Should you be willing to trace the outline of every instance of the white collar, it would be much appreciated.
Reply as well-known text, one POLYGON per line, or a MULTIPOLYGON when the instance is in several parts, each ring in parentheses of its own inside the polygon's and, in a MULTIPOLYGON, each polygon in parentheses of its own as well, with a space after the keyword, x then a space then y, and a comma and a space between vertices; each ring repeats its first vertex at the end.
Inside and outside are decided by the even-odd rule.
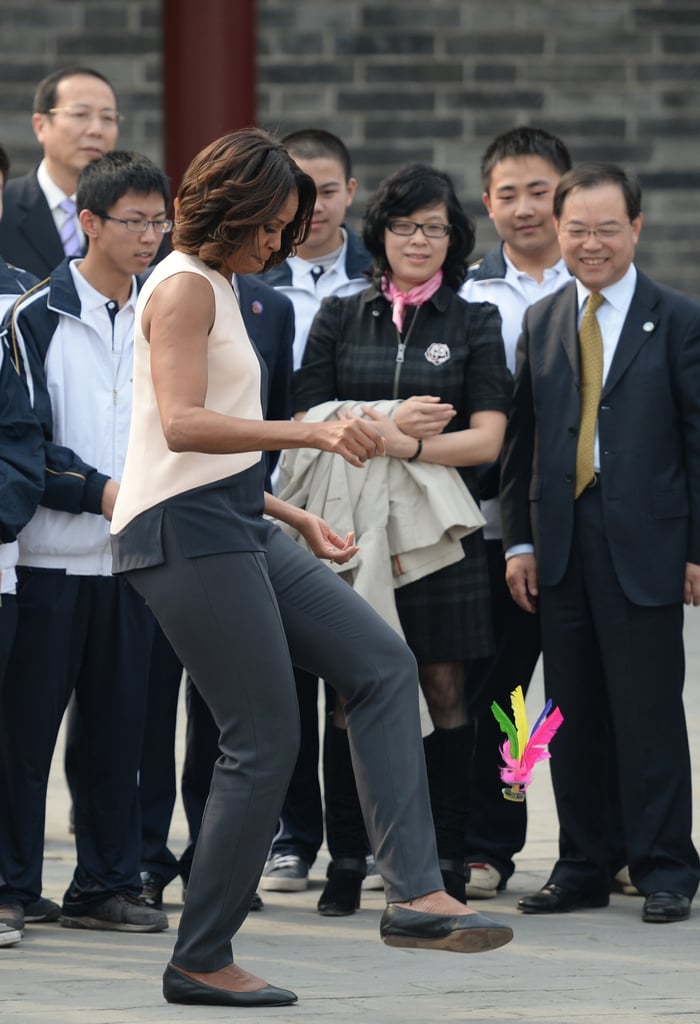
POLYGON ((77 194, 73 193, 69 198, 53 180, 50 176, 46 166, 46 161, 42 160, 37 169, 37 181, 43 193, 52 212, 59 208, 61 203, 67 198, 75 199, 77 194))
MULTIPOLYGON (((620 312, 626 313, 630 306, 636 285, 637 279, 637 273, 635 264, 631 263, 623 277, 611 285, 601 289, 601 294, 610 305, 620 312)), ((578 310, 580 310, 590 294, 590 290, 585 287, 577 278, 576 284, 578 303, 578 310)))
MULTIPOLYGON (((106 296, 97 290, 82 274, 79 269, 82 259, 71 260, 69 266, 77 294, 80 300, 81 308, 81 316, 91 311, 103 308, 111 301, 111 297, 106 296)), ((134 311, 138 294, 136 283, 136 279, 132 277, 132 288, 129 298, 119 311, 131 307, 134 311)))

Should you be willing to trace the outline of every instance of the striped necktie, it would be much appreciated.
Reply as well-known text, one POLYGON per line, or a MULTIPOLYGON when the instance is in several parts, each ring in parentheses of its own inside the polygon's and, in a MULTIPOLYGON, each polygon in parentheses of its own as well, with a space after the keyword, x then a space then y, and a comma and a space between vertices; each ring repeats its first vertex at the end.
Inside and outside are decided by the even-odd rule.
POLYGON ((66 216, 59 232, 60 239, 66 256, 71 256, 79 254, 82 249, 81 240, 78 231, 76 215, 76 204, 74 200, 68 197, 60 203, 60 207, 66 216))
POLYGON ((589 296, 579 330, 579 342, 581 377, 581 409, 576 459, 576 473, 575 498, 578 498, 593 480, 595 475, 594 454, 595 432, 602 389, 603 367, 603 350, 602 337, 596 314, 598 308, 606 299, 598 292, 591 292, 589 296))

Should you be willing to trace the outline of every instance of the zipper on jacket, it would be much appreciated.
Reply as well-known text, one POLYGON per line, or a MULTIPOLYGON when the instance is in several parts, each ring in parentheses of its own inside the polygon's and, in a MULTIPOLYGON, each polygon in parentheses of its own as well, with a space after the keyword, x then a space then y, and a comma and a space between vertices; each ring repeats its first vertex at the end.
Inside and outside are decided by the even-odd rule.
POLYGON ((402 339, 397 327, 396 331, 398 344, 396 356, 392 399, 398 399, 399 385, 402 367, 405 360, 405 351, 407 346, 419 313, 419 307, 416 307, 413 317, 406 333, 405 339, 402 339))

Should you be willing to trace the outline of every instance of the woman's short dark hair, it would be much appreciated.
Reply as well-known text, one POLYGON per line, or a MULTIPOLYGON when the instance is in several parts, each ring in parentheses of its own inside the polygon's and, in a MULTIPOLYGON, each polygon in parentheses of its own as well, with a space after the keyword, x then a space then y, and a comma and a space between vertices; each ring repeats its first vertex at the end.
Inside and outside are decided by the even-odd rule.
POLYGON ((412 164, 397 171, 382 181, 369 201, 364 217, 362 234, 364 243, 374 260, 372 275, 375 284, 379 284, 382 275, 390 271, 384 244, 385 233, 389 220, 409 216, 416 210, 444 203, 451 228, 447 253, 443 267, 444 283, 457 292, 465 280, 475 240, 474 227, 456 195, 451 178, 445 173, 423 164, 412 164))
POLYGON ((637 178, 616 164, 600 162, 586 162, 578 165, 561 177, 555 190, 553 205, 553 216, 560 221, 565 199, 576 189, 588 189, 608 184, 616 185, 622 192, 628 217, 631 222, 641 214, 641 187, 637 178))
POLYGON ((298 192, 298 207, 293 220, 282 230, 282 247, 267 260, 264 269, 277 265, 294 253, 296 247, 307 238, 316 197, 314 180, 300 170, 281 143, 260 129, 245 129, 225 135, 209 145, 194 158, 184 175, 179 191, 173 245, 179 250, 199 257, 208 265, 216 268, 243 245, 251 233, 276 216, 293 190, 298 192))

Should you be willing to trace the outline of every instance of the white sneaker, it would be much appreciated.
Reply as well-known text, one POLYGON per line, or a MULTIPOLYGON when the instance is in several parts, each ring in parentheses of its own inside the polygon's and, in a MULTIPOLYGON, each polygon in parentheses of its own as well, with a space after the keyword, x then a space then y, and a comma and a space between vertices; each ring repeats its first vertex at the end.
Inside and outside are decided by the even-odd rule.
POLYGON ((466 885, 466 898, 471 899, 487 899, 494 898, 498 893, 498 888, 501 883, 502 877, 499 871, 489 864, 479 863, 469 863, 464 866, 467 870, 468 878, 466 885))
POLYGON ((628 866, 623 866, 615 875, 611 883, 611 891, 630 896, 640 896, 642 895, 631 879, 628 866))
POLYGON ((268 862, 263 873, 260 886, 265 891, 290 892, 305 891, 308 886, 308 879, 309 865, 296 855, 277 854, 272 856, 268 862))
POLYGON ((22 931, 9 925, 0 923, 0 947, 8 947, 19 943, 22 938, 22 931))
POLYGON ((361 885, 362 890, 384 890, 384 882, 382 877, 377 870, 374 855, 370 854, 366 858, 366 876, 361 885))

